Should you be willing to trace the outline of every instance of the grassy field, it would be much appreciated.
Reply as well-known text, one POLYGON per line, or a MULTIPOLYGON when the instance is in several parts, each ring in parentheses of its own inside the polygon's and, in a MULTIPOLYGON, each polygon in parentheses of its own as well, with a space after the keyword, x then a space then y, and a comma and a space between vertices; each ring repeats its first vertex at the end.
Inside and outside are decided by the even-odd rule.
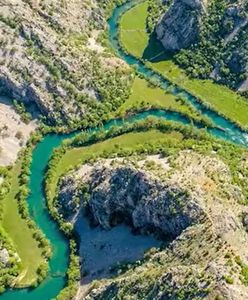
POLYGON ((199 117, 193 107, 187 105, 179 101, 174 95, 167 93, 162 89, 158 87, 151 86, 147 80, 136 77, 133 84, 131 94, 128 100, 120 107, 119 114, 124 116, 127 111, 134 110, 138 110, 141 108, 148 108, 153 107, 171 110, 181 112, 192 117, 197 119, 199 117))
POLYGON ((183 70, 178 67, 170 58, 166 57, 164 52, 155 40, 154 37, 149 37, 146 31, 147 2, 145 2, 136 6, 123 15, 120 24, 120 35, 121 41, 126 50, 137 57, 146 60, 148 66, 155 70, 171 81, 182 87, 225 116, 229 119, 234 121, 243 127, 248 128, 248 102, 247 100, 225 86, 219 85, 210 80, 201 80, 188 78, 183 70))
POLYGON ((75 167, 84 161, 92 157, 92 153, 97 158, 101 153, 106 152, 110 153, 117 149, 123 148, 127 149, 130 148, 134 149, 136 147, 138 148, 140 145, 151 142, 158 142, 162 144, 164 140, 168 142, 169 139, 177 139, 179 143, 182 138, 182 134, 178 132, 164 133, 157 130, 152 130, 145 132, 134 132, 122 135, 108 140, 85 147, 75 148, 68 151, 65 154, 57 165, 55 175, 54 173, 52 183, 49 187, 49 192, 52 198, 54 198, 56 194, 56 189, 58 182, 59 178, 69 170, 75 167))
POLYGON ((28 286, 34 282, 37 278, 36 270, 43 260, 41 253, 42 253, 42 249, 39 248, 37 243, 33 237, 32 231, 28 227, 26 221, 22 219, 18 211, 18 204, 15 196, 18 192, 19 188, 19 184, 18 177, 21 170, 20 163, 17 163, 11 172, 11 189, 4 199, 2 203, 3 207, 3 217, 2 226, 12 241, 19 256, 21 260, 21 272, 16 282, 16 286, 28 286))

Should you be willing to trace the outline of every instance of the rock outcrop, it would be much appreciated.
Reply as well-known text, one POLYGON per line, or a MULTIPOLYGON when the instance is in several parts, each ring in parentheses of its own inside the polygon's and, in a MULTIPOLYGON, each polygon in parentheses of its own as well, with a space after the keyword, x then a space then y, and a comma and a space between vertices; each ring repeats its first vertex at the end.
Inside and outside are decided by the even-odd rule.
POLYGON ((170 51, 174 51, 179 50, 183 48, 187 48, 197 41, 199 35, 201 18, 205 8, 203 0, 175 0, 169 9, 162 18, 159 22, 156 28, 156 33, 158 38, 162 43, 165 49, 170 51))
POLYGON ((59 124, 67 123, 71 124, 80 122, 90 109, 109 101, 108 97, 118 98, 110 93, 105 93, 109 86, 116 87, 120 94, 125 88, 118 90, 123 82, 127 87, 128 72, 124 75, 122 71, 127 70, 127 66, 106 66, 103 62, 107 56, 113 60, 113 56, 105 51, 103 56, 104 48, 98 47, 97 36, 106 26, 104 11, 96 1, 63 1, 57 0, 53 1, 17 0, 12 1, 0 0, 0 8, 0 86, 13 98, 28 103, 32 102, 36 103, 41 112, 50 120, 59 124), (102 79, 102 73, 107 77, 106 81, 102 79))
POLYGON ((152 250, 146 254, 144 260, 128 267, 120 268, 118 275, 111 279, 105 279, 92 286, 88 289, 82 286, 82 290, 77 299, 106 299, 110 297, 118 299, 123 295, 140 299, 176 299, 185 296, 181 299, 228 299, 243 300, 248 298, 245 270, 248 259, 245 245, 248 241, 246 221, 247 209, 237 202, 244 200, 244 196, 240 187, 233 184, 232 175, 227 165, 215 154, 208 156, 189 151, 181 151, 178 155, 166 158, 162 158, 157 155, 139 159, 135 157, 127 160, 121 158, 100 160, 90 165, 87 164, 65 176, 60 183, 58 203, 61 212, 70 220, 80 217, 79 212, 83 206, 93 223, 107 230, 121 222, 125 222, 141 233, 159 233, 159 237, 166 238, 168 246, 162 249, 152 250))
POLYGON ((219 1, 189 0, 174 0, 167 12, 162 16, 156 27, 157 38, 161 41, 165 49, 171 51, 176 51, 175 60, 190 76, 205 79, 213 79, 217 82, 227 85, 233 89, 243 92, 247 91, 248 83, 247 76, 248 64, 247 37, 248 11, 246 1, 242 0, 237 2, 229 1, 224 1, 220 3, 219 1))
MULTIPOLYGON (((108 229, 117 224, 123 222, 127 222, 134 228, 145 232, 148 231, 156 232, 170 238, 178 236, 184 229, 191 225, 204 219, 204 212, 198 203, 198 200, 191 196, 177 185, 171 185, 164 183, 157 179, 153 179, 146 173, 128 166, 121 166, 116 168, 111 167, 107 168, 101 167, 92 170, 89 180, 84 182, 88 185, 88 192, 90 197, 87 201, 87 207, 91 217, 94 221, 95 225, 101 225, 104 229, 108 229)), ((65 211, 67 212, 75 209, 75 195, 77 195, 73 178, 69 176, 64 179, 61 184, 60 200, 63 204, 67 203, 65 211)))
POLYGON ((4 248, 0 250, 0 263, 4 265, 5 267, 9 261, 9 254, 6 248, 4 248))

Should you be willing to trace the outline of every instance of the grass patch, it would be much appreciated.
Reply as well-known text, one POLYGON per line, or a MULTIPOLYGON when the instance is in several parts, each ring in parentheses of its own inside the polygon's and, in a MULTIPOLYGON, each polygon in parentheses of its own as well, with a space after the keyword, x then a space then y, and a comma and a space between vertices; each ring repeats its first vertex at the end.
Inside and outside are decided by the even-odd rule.
POLYGON ((109 153, 114 151, 114 150, 123 148, 128 149, 128 148, 133 149, 137 148, 141 145, 155 141, 162 144, 164 141, 168 141, 170 139, 177 139, 179 143, 183 137, 181 133, 179 132, 164 133, 158 130, 150 130, 146 132, 134 132, 126 134, 113 138, 107 140, 102 142, 96 143, 90 146, 75 148, 66 151, 66 152, 60 160, 56 168, 56 171, 53 175, 53 179, 51 184, 48 189, 51 197, 54 198, 56 194, 56 190, 58 183, 60 177, 71 169, 73 169, 84 161, 92 157, 92 153, 96 158, 102 153, 107 152, 109 153))
POLYGON ((142 57, 144 51, 148 44, 149 40, 149 36, 146 31, 146 20, 148 4, 149 3, 145 2, 136 6, 129 11, 122 17, 120 25, 121 31, 121 38, 124 45, 132 54, 138 57, 142 57))
POLYGON ((150 37, 146 31, 147 2, 144 2, 131 9, 123 15, 120 21, 120 36, 121 42, 125 49, 131 54, 139 58, 146 60, 146 64, 151 68, 197 97, 207 105, 211 107, 229 119, 237 123, 243 127, 248 129, 248 101, 243 97, 223 85, 217 84, 210 80, 190 79, 181 68, 176 65, 171 58, 165 56, 165 52, 151 36, 150 37))
POLYGON ((40 265, 44 260, 42 257, 42 249, 38 247, 38 243, 36 241, 33 237, 33 232, 28 226, 26 221, 21 217, 19 213, 17 200, 15 198, 19 190, 19 177, 21 170, 21 162, 18 162, 13 168, 11 172, 11 190, 2 201, 3 211, 3 215, 2 226, 7 233, 9 237, 12 241, 15 248, 21 260, 20 265, 20 274, 15 283, 16 286, 19 287, 29 286, 35 282, 37 278, 37 270, 40 265))
POLYGON ((151 108, 155 107, 158 108, 176 111, 183 113, 187 115, 196 119, 199 118, 196 111, 181 99, 171 94, 165 92, 164 90, 149 83, 147 80, 136 77, 133 84, 130 96, 126 102, 120 107, 119 114, 124 116, 127 112, 132 110, 136 111, 140 109, 151 108))

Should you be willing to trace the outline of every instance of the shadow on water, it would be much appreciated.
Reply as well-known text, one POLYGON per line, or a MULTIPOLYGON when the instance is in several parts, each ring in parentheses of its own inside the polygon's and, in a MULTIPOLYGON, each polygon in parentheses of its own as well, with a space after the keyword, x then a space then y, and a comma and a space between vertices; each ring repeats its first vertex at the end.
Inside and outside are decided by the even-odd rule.
POLYGON ((155 31, 152 31, 154 32, 150 35, 148 43, 143 53, 142 58, 143 59, 154 63, 172 59, 174 53, 165 51, 163 46, 161 42, 157 39, 155 31))

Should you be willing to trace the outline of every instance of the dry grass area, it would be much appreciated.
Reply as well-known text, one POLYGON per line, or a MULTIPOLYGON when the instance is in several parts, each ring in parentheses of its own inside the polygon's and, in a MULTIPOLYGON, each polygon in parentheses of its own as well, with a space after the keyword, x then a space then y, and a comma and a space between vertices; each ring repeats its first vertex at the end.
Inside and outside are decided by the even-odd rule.
POLYGON ((5 97, 1 97, 0 100, 0 166, 5 166, 10 165, 14 163, 17 157, 18 152, 20 151, 21 147, 25 145, 29 137, 31 132, 34 131, 37 126, 36 120, 31 121, 29 124, 25 124, 21 119, 21 118, 14 109, 9 99, 5 97))

